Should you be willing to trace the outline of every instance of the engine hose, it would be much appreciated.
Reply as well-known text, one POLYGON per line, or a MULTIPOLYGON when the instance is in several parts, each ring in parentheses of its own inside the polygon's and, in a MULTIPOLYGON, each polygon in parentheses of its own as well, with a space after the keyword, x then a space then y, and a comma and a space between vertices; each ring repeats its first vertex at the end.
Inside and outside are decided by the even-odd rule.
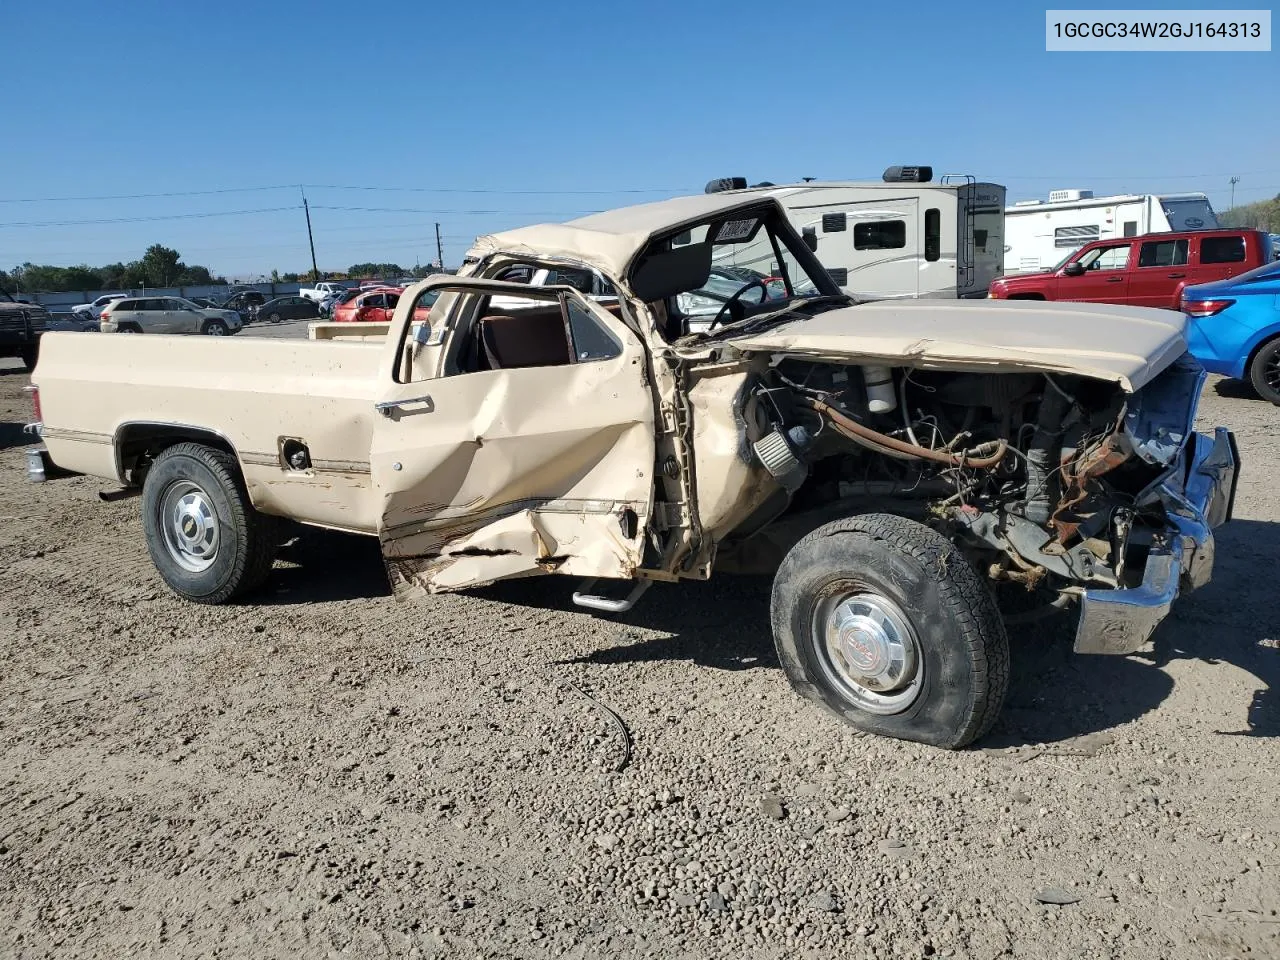
POLYGON ((886 454, 897 454, 943 464, 948 466, 981 469, 993 469, 1003 458, 1008 448, 1006 440, 988 441, 970 450, 957 453, 946 453, 903 441, 871 429, 853 420, 831 405, 820 400, 804 398, 817 411, 827 417, 837 431, 855 441, 865 441, 883 449, 886 454))

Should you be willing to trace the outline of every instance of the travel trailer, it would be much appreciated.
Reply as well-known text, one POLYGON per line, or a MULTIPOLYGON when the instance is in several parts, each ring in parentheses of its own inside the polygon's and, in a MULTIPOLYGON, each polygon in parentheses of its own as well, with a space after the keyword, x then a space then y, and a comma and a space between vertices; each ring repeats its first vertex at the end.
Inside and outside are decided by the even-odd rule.
MULTIPOLYGON (((862 300, 983 297, 992 281, 1003 275, 1005 186, 980 182, 969 176, 946 176, 934 183, 930 166, 888 168, 882 181, 806 182, 791 185, 761 184, 748 188, 744 178, 726 178, 708 183, 706 193, 729 191, 764 194, 777 198, 788 212, 788 217, 837 284, 848 293, 862 300)), ((759 248, 757 261, 716 265, 749 269, 770 276, 775 274, 773 251, 759 248)))
POLYGON ((1048 201, 1022 200, 1005 209, 1004 269, 1006 274, 1046 271, 1054 268, 1075 250, 1092 241, 1171 231, 1216 229, 1219 223, 1206 195, 1202 193, 1095 196, 1091 190, 1056 190, 1050 192, 1048 201))

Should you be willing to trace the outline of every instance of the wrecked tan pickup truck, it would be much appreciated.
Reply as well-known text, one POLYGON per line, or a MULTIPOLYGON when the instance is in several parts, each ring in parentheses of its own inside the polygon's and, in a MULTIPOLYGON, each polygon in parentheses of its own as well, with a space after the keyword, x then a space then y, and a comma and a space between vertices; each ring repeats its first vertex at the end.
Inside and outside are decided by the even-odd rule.
POLYGON ((267 578, 279 538, 278 517, 379 537, 397 596, 457 590, 506 578, 560 574, 583 579, 574 602, 597 611, 623 614, 652 583, 707 578, 715 571, 773 572, 772 627, 781 663, 795 688, 864 730, 956 748, 982 735, 996 718, 1008 683, 1008 645, 996 594, 1016 591, 1023 613, 1077 607, 1079 652, 1128 652, 1145 643, 1180 591, 1205 583, 1213 567, 1213 527, 1230 517, 1237 462, 1231 434, 1198 435, 1191 428, 1204 373, 1186 353, 1181 314, 1121 307, 961 300, 856 304, 840 292, 770 198, 724 193, 661 202, 480 238, 457 277, 435 277, 407 291, 382 342, 94 338, 48 333, 34 376, 46 449, 32 455, 33 478, 61 469, 108 478, 141 495, 144 532, 158 572, 178 595, 211 604, 244 594, 267 578), (570 284, 536 287, 502 278, 529 278, 533 268, 592 274, 617 289, 617 300, 598 301, 570 284), (416 302, 437 293, 426 320, 413 319, 416 302), (735 265, 771 263, 767 278, 735 265))

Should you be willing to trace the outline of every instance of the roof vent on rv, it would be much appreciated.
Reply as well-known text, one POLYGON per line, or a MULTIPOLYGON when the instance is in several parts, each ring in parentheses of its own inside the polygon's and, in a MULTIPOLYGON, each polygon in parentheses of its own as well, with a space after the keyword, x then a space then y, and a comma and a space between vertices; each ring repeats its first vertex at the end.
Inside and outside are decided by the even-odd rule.
POLYGON ((1052 190, 1049 194, 1049 203, 1093 199, 1094 195, 1093 190, 1072 189, 1062 189, 1060 190, 1052 190))
POLYGON ((733 190, 747 189, 747 182, 745 177, 731 177, 729 178, 719 178, 709 181, 706 186, 704 192, 708 194, 733 190))
POLYGON ((883 173, 883 182, 917 182, 921 183, 931 181, 933 176, 932 166, 890 166, 883 173))

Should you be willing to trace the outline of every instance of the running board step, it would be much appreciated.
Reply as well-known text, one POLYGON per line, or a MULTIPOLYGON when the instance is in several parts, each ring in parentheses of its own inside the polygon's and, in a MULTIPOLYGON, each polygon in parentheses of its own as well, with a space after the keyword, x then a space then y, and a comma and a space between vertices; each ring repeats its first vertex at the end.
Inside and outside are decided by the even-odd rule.
POLYGON ((622 600, 612 599, 590 593, 597 583, 598 579, 591 579, 583 582, 578 590, 572 596, 573 603, 578 606, 607 613, 624 613, 630 610, 652 584, 652 580, 639 580, 629 594, 622 600))

